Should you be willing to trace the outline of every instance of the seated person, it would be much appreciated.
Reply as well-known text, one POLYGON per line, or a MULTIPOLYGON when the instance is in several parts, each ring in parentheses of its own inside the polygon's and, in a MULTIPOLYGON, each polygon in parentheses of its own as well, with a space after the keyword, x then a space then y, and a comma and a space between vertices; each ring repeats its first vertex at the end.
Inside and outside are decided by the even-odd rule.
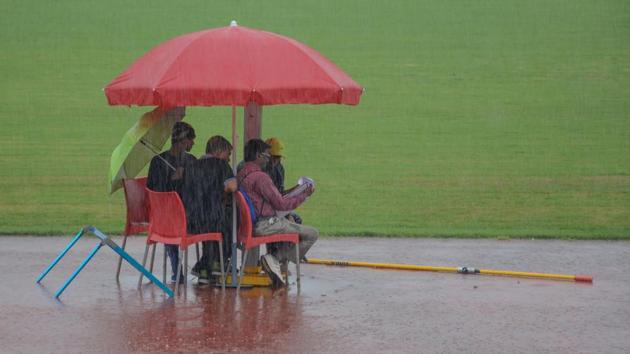
MULTIPOLYGON (((269 152, 271 157, 266 169, 267 173, 271 178, 278 191, 282 194, 288 193, 292 190, 297 187, 297 185, 285 191, 284 183, 285 179, 285 171, 282 162, 284 150, 284 145, 277 137, 273 137, 266 140, 265 143, 271 146, 269 152)), ((267 245, 267 250, 272 254, 280 247, 289 247, 288 243, 271 243, 267 245)), ((287 219, 298 224, 302 224, 302 219, 297 213, 293 212, 286 215, 287 219)))
POLYGON ((318 238, 319 234, 317 229, 292 222, 285 218, 276 217, 276 211, 287 211, 295 209, 309 196, 314 192, 313 186, 306 189, 304 193, 294 197, 282 196, 269 176, 264 170, 269 162, 270 158, 269 152, 270 146, 260 139, 252 139, 246 143, 244 155, 245 163, 242 169, 238 172, 237 177, 238 184, 249 196, 254 207, 257 219, 254 229, 254 235, 265 235, 281 233, 298 233, 300 239, 299 244, 300 254, 297 260, 293 243, 288 247, 281 247, 261 257, 261 264, 267 273, 272 279, 275 285, 281 285, 285 283, 281 273, 279 263, 288 260, 295 263, 302 259, 318 238))
MULTIPOLYGON (((187 218, 188 232, 192 234, 219 232, 223 233, 224 264, 227 264, 230 250, 232 214, 231 201, 228 194, 235 191, 237 187, 233 172, 229 164, 232 146, 223 136, 213 136, 207 141, 206 154, 191 164, 186 171, 182 195, 187 218)), ((213 270, 219 271, 219 254, 216 242, 203 242, 203 255, 199 262, 192 268, 192 274, 197 275, 200 283, 208 283, 213 270)))
MULTIPOLYGON (((282 162, 284 150, 284 144, 277 138, 273 137, 266 140, 265 143, 271 146, 269 153, 271 157, 266 169, 267 174, 268 173, 277 189, 282 194, 288 193, 298 186, 296 185, 285 191, 284 183, 285 179, 285 171, 282 162)), ((291 212, 286 216, 291 221, 302 224, 302 219, 297 213, 291 212)))
MULTIPOLYGON (((195 131, 190 124, 183 122, 176 122, 172 130, 171 143, 170 149, 152 158, 148 172, 147 185, 148 189, 159 192, 168 192, 175 191, 182 197, 182 191, 184 171, 196 158, 189 152, 194 145, 195 131)), ((172 275, 171 280, 174 282, 176 278, 178 259, 178 246, 174 245, 165 245, 165 249, 170 260, 172 269, 172 275)), ((180 278, 183 283, 183 277, 180 278)))

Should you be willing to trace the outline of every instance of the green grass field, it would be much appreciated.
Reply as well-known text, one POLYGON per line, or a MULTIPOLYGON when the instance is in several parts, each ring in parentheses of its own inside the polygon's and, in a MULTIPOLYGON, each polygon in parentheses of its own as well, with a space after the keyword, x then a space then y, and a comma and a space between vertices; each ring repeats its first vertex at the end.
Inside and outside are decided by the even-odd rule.
MULTIPOLYGON (((241 25, 281 33, 308 44, 335 62, 366 88, 360 106, 265 106, 263 137, 278 136, 285 140, 289 181, 308 174, 318 182, 317 194, 299 210, 305 221, 328 235, 379 235, 479 237, 630 238, 630 1, 543 0, 319 1, 117 1, 3 1, 0 73, 0 234, 69 234, 90 223, 108 232, 121 233, 124 217, 123 192, 108 196, 107 175, 109 156, 125 131, 149 108, 109 107, 101 89, 136 58, 163 41, 185 33, 228 25, 233 18, 241 25)), ((199 136, 193 153, 200 156, 209 135, 230 133, 230 109, 223 107, 189 107, 186 120, 195 126, 199 136)))

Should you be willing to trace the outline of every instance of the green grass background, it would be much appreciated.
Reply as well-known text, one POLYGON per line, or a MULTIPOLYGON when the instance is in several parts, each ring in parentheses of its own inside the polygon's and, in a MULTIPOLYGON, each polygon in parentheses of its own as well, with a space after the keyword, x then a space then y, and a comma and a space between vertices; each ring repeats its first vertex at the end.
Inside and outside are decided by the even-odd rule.
MULTIPOLYGON (((138 57, 157 44, 181 34, 226 25, 234 18, 242 25, 283 34, 303 42, 327 56, 367 89, 357 107, 330 105, 271 106, 263 109, 263 137, 278 136, 286 142, 286 165, 289 181, 306 174, 317 180, 317 193, 299 210, 305 221, 328 235, 479 236, 502 237, 630 238, 630 1, 543 0, 319 1, 56 1, 2 0, 0 43, 0 234, 70 234, 85 224, 93 224, 108 232, 120 233, 124 220, 124 202, 121 190, 110 197, 106 182, 110 155, 126 130, 149 108, 109 107, 101 89, 138 57)), ((200 155, 209 135, 230 133, 230 109, 223 107, 189 108, 186 119, 196 127, 199 136, 193 153, 200 155)))

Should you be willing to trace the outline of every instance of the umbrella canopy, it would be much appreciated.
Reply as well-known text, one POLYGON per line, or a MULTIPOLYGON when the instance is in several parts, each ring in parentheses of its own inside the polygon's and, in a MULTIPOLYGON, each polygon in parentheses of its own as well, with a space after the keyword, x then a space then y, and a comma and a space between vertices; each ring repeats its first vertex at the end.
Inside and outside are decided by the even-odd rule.
POLYGON ((145 113, 135 125, 125 133, 120 143, 115 149, 111 156, 108 180, 110 183, 110 194, 122 187, 122 180, 126 178, 134 178, 155 155, 160 151, 171 134, 174 124, 182 119, 183 114, 167 114, 164 109, 158 107, 152 111, 145 113))
POLYGON ((362 87, 329 60, 311 48, 290 38, 273 33, 237 26, 234 21, 231 26, 192 33, 180 36, 158 45, 139 59, 106 86, 104 90, 110 105, 150 105, 166 107, 187 106, 212 106, 216 105, 243 106, 252 101, 260 105, 289 104, 319 104, 332 103, 354 105, 359 103, 362 87))

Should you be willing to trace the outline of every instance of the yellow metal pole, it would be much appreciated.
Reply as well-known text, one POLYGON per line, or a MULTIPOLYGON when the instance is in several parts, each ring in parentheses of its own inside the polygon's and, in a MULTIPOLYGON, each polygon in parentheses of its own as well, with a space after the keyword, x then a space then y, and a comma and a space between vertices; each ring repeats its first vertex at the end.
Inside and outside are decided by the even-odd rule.
POLYGON ((339 266, 349 266, 401 270, 426 271, 455 273, 466 274, 474 274, 497 275, 517 277, 538 278, 542 279, 559 280, 582 282, 587 282, 592 283, 593 280, 591 276, 583 275, 571 275, 542 273, 524 272, 501 270, 479 269, 468 267, 450 267, 428 266, 400 264, 382 263, 359 262, 353 261, 343 261, 308 258, 307 263, 312 264, 339 266))

